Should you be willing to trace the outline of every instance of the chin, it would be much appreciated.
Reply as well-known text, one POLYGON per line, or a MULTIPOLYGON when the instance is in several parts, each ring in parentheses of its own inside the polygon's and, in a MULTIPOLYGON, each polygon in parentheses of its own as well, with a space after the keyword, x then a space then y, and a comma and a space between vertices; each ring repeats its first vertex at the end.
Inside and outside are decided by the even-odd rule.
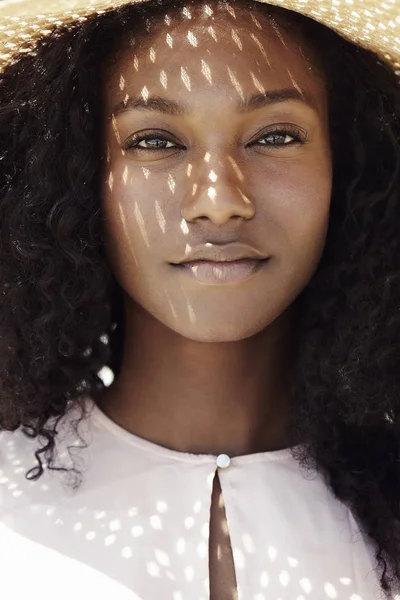
POLYGON ((193 324, 190 326, 176 328, 176 323, 173 328, 177 333, 186 338, 195 341, 210 343, 227 342, 233 342, 243 340, 259 333, 268 325, 266 324, 244 324, 239 322, 235 324, 220 321, 219 323, 201 324, 193 324))

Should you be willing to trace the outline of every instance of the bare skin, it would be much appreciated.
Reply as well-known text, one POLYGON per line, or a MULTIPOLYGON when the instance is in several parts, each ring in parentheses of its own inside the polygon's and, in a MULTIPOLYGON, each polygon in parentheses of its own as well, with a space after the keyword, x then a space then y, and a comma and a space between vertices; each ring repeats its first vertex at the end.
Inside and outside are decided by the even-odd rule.
MULTIPOLYGON (((102 206, 107 255, 113 272, 124 293, 125 335, 122 368, 114 383, 95 399, 100 408, 123 428, 155 443, 180 452, 238 455, 282 449, 290 445, 287 432, 293 394, 291 377, 294 363, 293 302, 309 282, 322 256, 328 223, 332 178, 327 99, 323 78, 316 73, 297 42, 259 18, 259 27, 247 10, 218 14, 207 2, 202 13, 175 15, 157 28, 140 48, 126 48, 105 74, 104 99, 107 162, 103 182, 102 206), (231 284, 205 283, 174 265, 198 246, 229 251, 228 242, 243 242, 269 260, 249 279, 231 284), (314 106, 294 99, 256 107, 247 113, 239 112, 237 102, 257 93, 283 89, 300 90, 314 106), (118 113, 115 107, 136 97, 147 102, 156 95, 187 107, 187 115, 173 114, 135 108, 118 113), (126 144, 136 131, 150 138, 136 142, 144 151, 126 144), (278 134, 289 125, 303 133, 302 144, 292 131, 278 134), (271 131, 278 132, 277 142, 289 145, 272 146, 271 131)), ((216 469, 211 499, 209 549, 209 600, 238 600, 234 560, 219 477, 216 469)))
POLYGON ((161 24, 140 48, 127 48, 109 70, 104 87, 105 135, 108 159, 103 179, 102 207, 109 263, 124 292, 126 328, 122 370, 112 385, 95 399, 101 409, 124 429, 165 447, 182 452, 239 455, 284 448, 288 445, 287 426, 292 398, 293 332, 291 327, 293 302, 312 278, 323 252, 328 223, 332 181, 327 98, 324 81, 307 60, 306 50, 284 32, 279 33, 259 16, 260 29, 247 12, 209 14, 176 15, 169 24, 161 24), (207 243, 217 245, 227 241, 242 241, 270 259, 251 279, 233 284, 205 285, 172 264, 180 260, 190 248, 207 243), (187 116, 134 108, 117 114, 115 106, 130 97, 149 98, 154 94, 188 106, 187 116), (247 113, 238 112, 237 102, 255 93, 283 89, 300 90, 312 104, 293 99, 257 107, 247 113), (127 139, 137 131, 164 142, 160 150, 148 150, 155 142, 138 141, 143 151, 127 147, 127 139), (292 132, 280 136, 274 148, 271 132, 282 131, 288 125, 306 136, 300 144, 292 132))

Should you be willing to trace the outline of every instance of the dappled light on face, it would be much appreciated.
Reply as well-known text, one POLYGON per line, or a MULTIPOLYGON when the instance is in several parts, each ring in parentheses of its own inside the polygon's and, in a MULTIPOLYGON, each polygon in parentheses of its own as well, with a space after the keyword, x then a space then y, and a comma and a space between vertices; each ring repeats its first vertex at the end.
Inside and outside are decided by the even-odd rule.
POLYGON ((236 14, 234 9, 232 5, 229 4, 229 2, 226 2, 224 6, 224 8, 235 20, 236 18, 236 14))
POLYGON ((189 30, 187 34, 187 38, 189 42, 190 45, 194 47, 197 47, 198 43, 197 37, 195 36, 193 32, 189 30))
POLYGON ((214 13, 214 12, 211 6, 207 4, 205 5, 203 5, 202 10, 203 10, 203 14, 208 17, 213 15, 214 13))
POLYGON ((250 14, 251 18, 256 27, 261 30, 263 29, 262 25, 258 19, 257 16, 252 13, 250 14))
MULTIPOLYGON (((127 228, 122 228, 121 255, 128 246, 125 236, 131 239, 144 268, 134 268, 130 279, 127 262, 125 283, 133 294, 138 285, 144 284, 146 299, 154 298, 154 281, 163 286, 164 307, 159 309, 158 318, 165 314, 169 324, 179 322, 179 329, 196 322, 198 329, 188 328, 195 335, 206 317, 206 303, 196 291, 198 283, 211 283, 210 291, 215 307, 225 305, 222 296, 234 288, 218 284, 238 285, 250 278, 248 289, 256 288, 255 272, 265 273, 254 260, 235 260, 235 265, 221 265, 222 260, 193 259, 188 265, 176 267, 187 247, 194 247, 193 254, 199 253, 196 247, 214 238, 214 247, 236 237, 250 243, 252 229, 257 230, 257 225, 244 223, 253 219, 267 194, 276 197, 273 184, 286 165, 295 165, 295 161, 280 159, 296 157, 295 150, 285 152, 271 147, 287 145, 295 149, 294 136, 284 136, 276 123, 287 118, 265 108, 286 99, 284 94, 275 99, 272 93, 295 85, 297 76, 296 66, 288 75, 276 55, 278 45, 280 54, 284 49, 274 30, 265 37, 258 17, 242 21, 237 9, 227 7, 220 23, 213 10, 207 5, 202 8, 203 19, 199 22, 194 8, 165 16, 152 31, 153 23, 147 20, 149 36, 140 48, 133 33, 115 70, 109 73, 111 81, 109 101, 113 128, 109 127, 109 136, 113 137, 109 195, 110 211, 121 193, 127 228), (261 134, 267 126, 276 128, 263 141, 261 134), (259 182, 263 172, 269 183, 265 188, 259 182)), ((225 326, 224 334, 215 333, 215 339, 230 336, 233 327, 218 319, 218 326, 208 330, 217 332, 225 326)), ((234 306, 228 303, 227 314, 233 315, 234 306)), ((226 317, 226 323, 234 323, 233 319, 226 317)))
POLYGON ((121 142, 121 140, 117 125, 116 119, 114 113, 112 116, 112 125, 117 143, 120 144, 121 142))
POLYGON ((280 29, 274 20, 272 20, 271 23, 272 27, 280 41, 284 47, 286 49, 287 49, 287 45, 284 38, 281 33, 280 29))
MULTIPOLYGON (((188 318, 190 323, 192 324, 196 323, 196 317, 194 309, 192 303, 188 297, 187 293, 181 283, 179 283, 179 291, 183 298, 184 302, 183 302, 186 313, 184 312, 180 314, 180 318, 188 318)), ((192 525, 192 518, 190 518, 185 522, 185 526, 189 529, 192 525)))
POLYGON ((241 51, 243 49, 243 45, 239 36, 237 32, 233 29, 232 29, 231 33, 232 39, 241 51))
POLYGON ((108 186, 111 192, 113 191, 114 176, 113 175, 112 171, 110 171, 108 179, 108 186))
POLYGON ((180 228, 183 234, 186 235, 189 233, 189 229, 186 221, 183 217, 180 223, 180 228))
POLYGON ((149 249, 150 245, 146 230, 144 218, 143 217, 137 202, 135 200, 134 207, 134 215, 145 243, 149 249))
POLYGON ((192 305, 188 299, 187 300, 187 307, 189 319, 190 323, 194 324, 196 321, 196 316, 192 305))
POLYGON ((141 91, 141 95, 143 99, 143 100, 147 101, 147 100, 149 96, 149 91, 147 87, 148 86, 144 86, 141 91))
POLYGON ((126 217, 124 211, 124 209, 121 203, 118 204, 120 222, 123 230, 124 237, 127 241, 129 246, 130 254, 134 261, 136 266, 138 266, 138 262, 134 245, 129 231, 129 227, 126 221, 126 217))
POLYGON ((192 304, 184 291, 183 294, 185 296, 187 309, 189 319, 190 323, 194 324, 196 321, 196 315, 194 310, 192 304))
POLYGON ((254 73, 251 70, 250 74, 254 85, 258 90, 261 94, 262 93, 264 92, 264 88, 254 73))
POLYGON ((301 88, 295 80, 289 68, 287 66, 287 69, 286 69, 289 76, 294 87, 303 95, 304 95, 302 90, 301 88))
POLYGON ((165 71, 163 69, 160 73, 160 81, 162 85, 165 90, 167 89, 168 82, 167 79, 167 75, 165 71))
POLYGON ((207 191, 207 193, 208 197, 214 202, 215 205, 215 201, 217 194, 217 193, 214 187, 209 187, 207 191))
POLYGON ((165 234, 166 221, 158 200, 156 200, 155 203, 155 208, 156 218, 159 226, 163 234, 164 232, 165 234))
POLYGON ((209 84, 212 84, 212 79, 211 70, 209 66, 206 62, 206 61, 202 59, 201 62, 201 72, 207 80, 209 84))
POLYGON ((152 46, 149 51, 149 57, 151 62, 154 63, 155 63, 156 57, 156 53, 154 48, 152 46))
POLYGON ((240 194, 243 201, 248 204, 251 204, 251 200, 243 193, 239 187, 236 188, 236 189, 239 193, 240 194))
POLYGON ((176 185, 175 181, 171 174, 169 174, 167 180, 168 186, 172 194, 176 193, 175 192, 175 189, 176 185))
POLYGON ((228 156, 228 159, 236 175, 240 182, 243 182, 244 180, 244 176, 237 163, 233 157, 232 156, 228 156))
POLYGON ((255 43, 256 47, 258 48, 266 62, 269 67, 271 68, 271 64, 266 52, 264 46, 257 36, 253 33, 251 33, 250 36, 251 40, 255 43))
MULTIPOLYGON (((310 58, 306 53, 305 55, 304 50, 300 45, 299 49, 299 53, 302 58, 302 59, 307 65, 309 70, 312 70, 312 65, 310 59, 310 58)), ((400 71, 398 74, 400 75, 400 71)))
POLYGON ((229 66, 227 68, 230 79, 233 85, 243 101, 244 101, 244 97, 243 88, 241 84, 240 84, 232 70, 231 70, 229 66))
POLYGON ((166 296, 169 308, 173 317, 175 321, 176 323, 178 319, 178 315, 177 310, 176 310, 174 305, 168 292, 166 292, 166 296))
POLYGON ((182 14, 185 18, 190 19, 192 18, 191 12, 189 8, 188 7, 184 7, 182 10, 182 14))
POLYGON ((189 90, 187 91, 191 91, 191 83, 190 78, 188 74, 186 69, 182 66, 181 69, 181 77, 182 81, 187 89, 189 90))

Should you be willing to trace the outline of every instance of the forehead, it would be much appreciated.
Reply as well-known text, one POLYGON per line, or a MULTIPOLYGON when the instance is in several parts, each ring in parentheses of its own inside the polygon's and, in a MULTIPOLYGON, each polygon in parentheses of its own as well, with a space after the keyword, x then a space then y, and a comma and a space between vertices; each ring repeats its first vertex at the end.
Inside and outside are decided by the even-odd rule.
POLYGON ((236 10, 234 16, 220 12, 190 14, 190 19, 184 12, 172 15, 167 12, 143 38, 128 35, 123 41, 118 54, 105 75, 106 94, 113 102, 119 96, 122 100, 130 94, 136 95, 146 89, 151 93, 160 93, 167 91, 169 95, 181 95, 186 91, 204 95, 211 88, 225 97, 228 86, 241 95, 254 92, 256 87, 260 93, 269 88, 281 89, 291 87, 305 94, 309 93, 322 98, 324 90, 323 75, 311 50, 298 35, 291 34, 275 20, 271 21, 257 11, 245 12, 236 10))

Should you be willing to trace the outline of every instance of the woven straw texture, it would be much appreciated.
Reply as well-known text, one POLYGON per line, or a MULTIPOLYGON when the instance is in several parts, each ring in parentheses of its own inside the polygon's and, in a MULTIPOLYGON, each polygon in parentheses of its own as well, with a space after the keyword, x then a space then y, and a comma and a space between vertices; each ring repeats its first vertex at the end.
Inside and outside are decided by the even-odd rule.
MULTIPOLYGON (((268 0, 268 4, 277 5, 300 13, 314 19, 331 28, 347 39, 377 54, 378 59, 389 64, 400 78, 400 0, 268 0)), ((128 3, 130 0, 2 0, 0 4, 0 73, 8 62, 12 62, 13 55, 16 51, 29 52, 36 39, 49 33, 55 28, 71 24, 77 20, 82 21, 95 15, 128 3)))

